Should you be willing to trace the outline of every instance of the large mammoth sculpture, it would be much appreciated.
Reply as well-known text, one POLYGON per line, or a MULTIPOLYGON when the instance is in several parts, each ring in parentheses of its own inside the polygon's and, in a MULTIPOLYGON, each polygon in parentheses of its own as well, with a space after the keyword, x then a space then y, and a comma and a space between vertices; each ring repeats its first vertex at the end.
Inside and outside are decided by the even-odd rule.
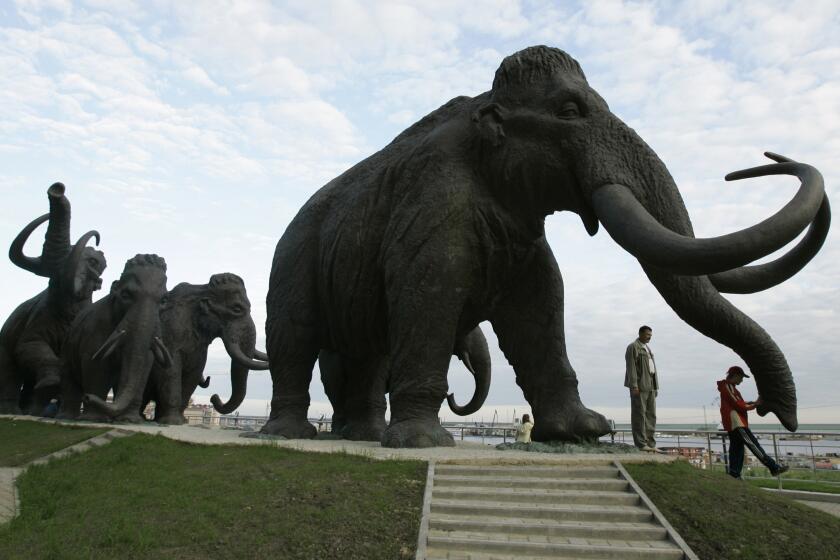
MULTIPOLYGON (((322 380, 327 395, 333 408, 331 428, 333 433, 350 440, 379 441, 387 426, 385 418, 386 409, 385 394, 388 389, 388 359, 378 355, 368 367, 334 351, 322 349, 318 357, 322 380), (367 367, 376 368, 372 373, 367 367)), ((470 401, 462 406, 457 404, 454 394, 450 393, 447 398, 450 409, 457 414, 464 416, 479 411, 488 394, 491 378, 491 365, 488 345, 480 327, 476 327, 457 342, 453 353, 462 361, 475 380, 476 389, 470 401)))
POLYGON ((166 294, 166 262, 157 255, 140 254, 127 261, 119 280, 113 283, 109 295, 92 304, 79 314, 70 329, 64 347, 65 366, 62 372, 62 395, 59 418, 79 418, 80 406, 84 402, 84 412, 80 418, 88 420, 114 420, 130 422, 141 422, 140 409, 146 384, 154 362, 168 368, 172 360, 171 355, 162 341, 159 314, 161 302, 166 294), (115 396, 113 404, 105 402, 106 396, 113 387, 115 396))
POLYGON ((39 415, 49 400, 57 395, 60 384, 61 354, 63 340, 74 317, 85 307, 91 304, 93 292, 101 287, 101 275, 107 265, 103 253, 85 245, 93 236, 99 243, 99 233, 91 231, 82 236, 74 246, 70 242, 70 204, 63 184, 55 183, 47 190, 50 212, 34 220, 21 231, 10 246, 9 257, 14 264, 30 272, 50 279, 46 290, 18 306, 9 317, 0 331, 0 413, 13 414, 23 412, 39 415), (27 257, 23 252, 24 245, 35 229, 44 222, 48 223, 41 257, 27 257))
POLYGON ((204 378, 203 373, 206 364, 208 347, 215 338, 221 338, 231 359, 230 371, 232 395, 224 404, 217 394, 211 400, 216 410, 223 414, 232 413, 245 398, 249 370, 268 370, 265 353, 255 350, 256 330, 250 311, 250 305, 242 279, 235 274, 224 273, 212 275, 208 284, 200 285, 181 283, 169 292, 160 313, 163 339, 172 357, 172 365, 167 368, 157 363, 153 368, 147 387, 144 405, 151 400, 155 401, 155 421, 168 424, 180 424, 184 423, 183 412, 198 385, 207 388, 210 378, 204 378))
POLYGON ((762 328, 722 297, 720 293, 762 290, 796 273, 819 249, 828 228, 829 212, 819 173, 812 167, 773 156, 778 163, 730 175, 729 180, 773 174, 794 174, 802 183, 794 199, 775 215, 753 227, 717 238, 697 239, 676 184, 660 158, 610 110, 605 102, 588 84, 579 64, 562 50, 534 46, 507 57, 497 71, 491 90, 478 96, 455 98, 399 135, 391 144, 324 186, 301 209, 276 245, 267 300, 267 346, 273 383, 272 415, 262 431, 292 437, 311 437, 313 430, 306 418, 312 367, 321 347, 365 365, 361 376, 375 377, 376 364, 386 357, 392 419, 380 441, 391 448, 454 445, 451 436, 438 424, 438 411, 447 391, 446 372, 455 342, 484 320, 490 321, 535 417, 534 440, 587 440, 609 431, 605 417, 583 406, 564 340, 562 278, 545 236, 544 218, 551 213, 566 210, 578 213, 591 236, 602 223, 612 237, 640 261, 647 276, 677 314, 694 328, 739 353, 754 374, 762 400, 758 414, 775 413, 787 429, 797 428, 795 387, 782 351, 762 328), (805 239, 781 259, 759 266, 744 266, 788 244, 811 224, 805 239))

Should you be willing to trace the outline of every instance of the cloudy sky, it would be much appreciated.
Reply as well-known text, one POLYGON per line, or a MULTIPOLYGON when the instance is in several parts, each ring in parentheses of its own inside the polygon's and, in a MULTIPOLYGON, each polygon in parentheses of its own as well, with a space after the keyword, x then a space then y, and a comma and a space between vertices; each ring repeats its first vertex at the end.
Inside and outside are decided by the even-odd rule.
MULTIPOLYGON (((753 224, 778 210, 795 192, 796 180, 780 177, 725 184, 725 173, 764 163, 762 151, 775 151, 818 167, 836 208, 840 177, 840 5, 836 1, 576 2, 511 1, 335 2, 63 0, 0 2, 0 244, 9 243, 24 224, 47 210, 46 188, 62 180, 73 205, 73 236, 98 228, 109 264, 104 276, 106 287, 135 253, 156 253, 166 258, 170 288, 180 282, 205 283, 212 273, 231 271, 244 277, 260 331, 265 318, 265 299, 273 247, 298 208, 324 183, 381 148, 410 124, 457 95, 476 95, 488 90, 501 59, 525 46, 544 44, 564 49, 580 62, 593 88, 660 154, 679 184, 698 236, 720 235, 753 224)), ((576 215, 562 214, 547 218, 547 234, 565 279, 567 344, 585 403, 622 423, 630 418, 623 378, 623 351, 643 322, 652 325, 662 387, 658 401, 660 423, 693 423, 717 417, 714 381, 740 358, 681 322, 649 283, 637 263, 603 232, 589 239, 576 215)), ((797 382, 801 422, 840 422, 839 306, 840 245, 836 226, 821 253, 795 279, 762 293, 729 298, 773 335, 786 355, 797 382)), ((475 419, 519 415, 528 408, 488 324, 495 378, 486 405, 475 419)), ((6 263, 0 263, 0 318, 43 288, 44 281, 6 263)), ((229 394, 224 348, 216 342, 207 368, 213 382, 198 398, 229 394)), ((243 413, 262 414, 271 391, 268 373, 253 373, 243 413)), ((467 371, 455 360, 449 385, 465 400, 473 388, 467 371)), ((329 409, 316 372, 312 387, 313 416, 329 409)), ((30 253, 39 251, 40 237, 27 246, 30 253)), ((754 385, 747 381, 744 394, 755 396, 754 385)))

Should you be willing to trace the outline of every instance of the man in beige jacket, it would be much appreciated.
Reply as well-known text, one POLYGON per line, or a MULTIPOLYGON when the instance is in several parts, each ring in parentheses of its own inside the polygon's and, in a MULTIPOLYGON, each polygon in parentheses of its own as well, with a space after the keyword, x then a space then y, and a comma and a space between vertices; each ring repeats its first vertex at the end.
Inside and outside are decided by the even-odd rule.
POLYGON ((652 329, 645 325, 639 328, 639 336, 627 348, 625 354, 626 369, 624 385, 629 388, 631 399, 631 421, 634 444, 638 448, 644 451, 655 452, 656 398, 658 390, 658 383, 657 370, 653 354, 648 344, 652 336, 652 329))

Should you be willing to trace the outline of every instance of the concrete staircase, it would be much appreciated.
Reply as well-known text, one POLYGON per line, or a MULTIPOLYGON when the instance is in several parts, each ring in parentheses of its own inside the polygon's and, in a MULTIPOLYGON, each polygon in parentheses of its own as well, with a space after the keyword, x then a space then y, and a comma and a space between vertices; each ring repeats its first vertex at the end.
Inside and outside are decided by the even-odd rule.
POLYGON ((430 467, 431 492, 428 488, 417 558, 432 560, 491 560, 541 558, 583 559, 675 559, 690 558, 670 535, 673 530, 662 525, 618 465, 584 466, 497 466, 437 464, 430 467))

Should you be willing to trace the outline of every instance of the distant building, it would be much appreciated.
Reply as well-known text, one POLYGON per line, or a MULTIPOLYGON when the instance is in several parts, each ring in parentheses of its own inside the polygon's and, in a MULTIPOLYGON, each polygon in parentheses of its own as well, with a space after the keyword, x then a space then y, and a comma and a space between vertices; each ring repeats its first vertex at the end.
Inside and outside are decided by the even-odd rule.
POLYGON ((219 426, 221 415, 216 411, 212 405, 208 404, 196 404, 191 400, 184 412, 184 416, 187 424, 192 425, 212 425, 219 426))

